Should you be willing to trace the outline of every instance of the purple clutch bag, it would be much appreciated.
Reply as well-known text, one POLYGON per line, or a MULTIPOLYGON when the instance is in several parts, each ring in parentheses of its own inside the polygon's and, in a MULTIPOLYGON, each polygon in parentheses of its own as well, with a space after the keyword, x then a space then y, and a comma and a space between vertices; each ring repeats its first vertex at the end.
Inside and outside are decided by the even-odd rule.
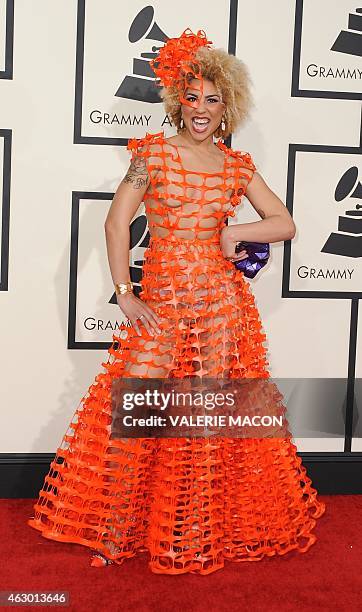
POLYGON ((239 261, 233 262, 237 269, 243 272, 246 277, 250 278, 254 278, 260 269, 265 266, 269 258, 270 252, 270 247, 269 243, 249 242, 242 241, 236 244, 235 252, 238 253, 244 249, 247 251, 248 257, 239 261))

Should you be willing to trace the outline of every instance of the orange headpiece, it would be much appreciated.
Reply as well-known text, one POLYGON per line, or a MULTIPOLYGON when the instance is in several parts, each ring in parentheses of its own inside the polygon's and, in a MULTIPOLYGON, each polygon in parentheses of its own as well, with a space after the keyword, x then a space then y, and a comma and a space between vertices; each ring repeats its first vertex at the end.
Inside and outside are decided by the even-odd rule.
POLYGON ((180 94, 180 99, 181 103, 194 107, 198 106, 199 102, 190 102, 184 98, 184 92, 188 84, 188 78, 197 79, 199 92, 203 93, 203 81, 201 73, 200 65, 195 56, 197 50, 201 47, 205 46, 209 47, 213 43, 207 40, 204 30, 199 30, 196 35, 188 28, 177 38, 170 38, 160 50, 158 56, 150 62, 152 68, 160 85, 167 87, 174 85, 178 87, 180 94))

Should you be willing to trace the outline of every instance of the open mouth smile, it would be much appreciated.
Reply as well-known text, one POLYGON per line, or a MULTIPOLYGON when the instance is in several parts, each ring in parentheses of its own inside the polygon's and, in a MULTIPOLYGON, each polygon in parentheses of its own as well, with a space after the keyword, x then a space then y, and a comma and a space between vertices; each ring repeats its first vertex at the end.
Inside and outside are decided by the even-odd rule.
POLYGON ((192 120, 192 126, 194 131, 198 133, 202 133, 206 132, 208 128, 210 123, 210 119, 207 118, 195 117, 192 120))

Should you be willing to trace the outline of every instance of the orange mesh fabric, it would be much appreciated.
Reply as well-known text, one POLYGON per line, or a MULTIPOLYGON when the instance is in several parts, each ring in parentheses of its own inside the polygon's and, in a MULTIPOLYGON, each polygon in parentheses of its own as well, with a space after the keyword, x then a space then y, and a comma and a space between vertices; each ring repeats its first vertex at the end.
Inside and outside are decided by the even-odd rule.
POLYGON ((163 132, 128 142, 132 154, 146 157, 151 183, 144 199, 151 237, 145 253, 141 296, 161 317, 161 334, 150 337, 143 327, 141 336, 125 326, 113 339, 103 371, 97 375, 79 405, 57 452, 34 508, 36 514, 27 522, 49 539, 82 544, 104 554, 119 564, 138 553, 147 551, 151 570, 156 573, 178 574, 187 572, 207 574, 223 567, 225 559, 233 561, 253 561, 294 550, 306 552, 316 539, 312 529, 326 508, 318 498, 294 445, 289 438, 236 439, 232 438, 112 439, 110 435, 111 413, 111 384, 115 377, 174 378, 195 376, 237 378, 269 376, 264 333, 249 282, 220 252, 219 237, 227 217, 233 215, 255 170, 251 157, 218 144, 224 155, 223 169, 219 173, 193 172, 185 168, 178 147, 165 141, 163 132))

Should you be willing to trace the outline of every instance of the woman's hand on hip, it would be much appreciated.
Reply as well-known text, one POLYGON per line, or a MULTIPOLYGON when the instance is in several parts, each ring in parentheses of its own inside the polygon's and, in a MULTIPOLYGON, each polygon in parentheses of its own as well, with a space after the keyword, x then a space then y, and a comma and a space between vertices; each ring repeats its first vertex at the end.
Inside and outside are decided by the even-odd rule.
POLYGON ((139 322, 143 324, 150 335, 154 335, 154 333, 161 333, 161 330, 159 326, 161 319, 152 308, 151 308, 143 301, 137 297, 132 292, 128 292, 125 294, 121 294, 117 295, 117 303, 121 309, 131 322, 137 333, 140 337, 142 335, 138 324, 139 322))
POLYGON ((237 253, 235 252, 235 248, 238 242, 241 241, 236 241, 231 239, 229 234, 230 228, 227 226, 222 229, 220 236, 220 244, 221 250, 225 259, 230 260, 228 261, 235 262, 244 259, 248 257, 247 251, 244 249, 237 253))

